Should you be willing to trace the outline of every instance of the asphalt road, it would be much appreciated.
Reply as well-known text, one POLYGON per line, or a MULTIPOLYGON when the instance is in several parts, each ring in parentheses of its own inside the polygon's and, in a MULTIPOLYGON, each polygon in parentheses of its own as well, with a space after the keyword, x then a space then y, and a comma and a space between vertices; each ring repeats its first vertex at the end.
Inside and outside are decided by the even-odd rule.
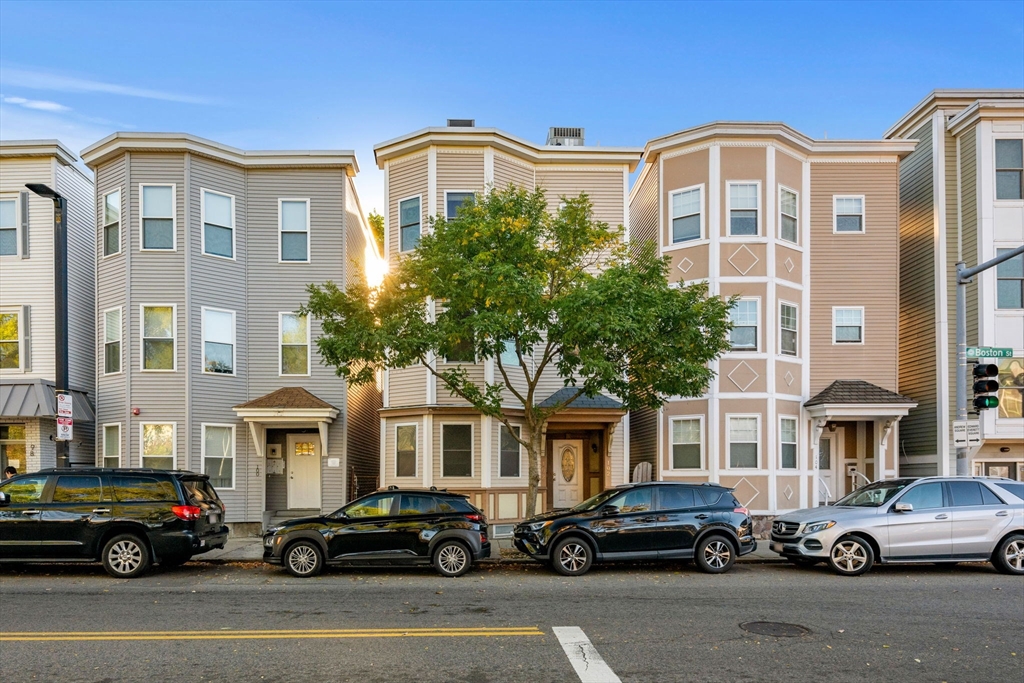
POLYGON ((262 564, 209 565, 193 563, 172 571, 155 570, 140 579, 119 582, 92 566, 0 568, 0 679, 6 683, 25 681, 69 682, 172 681, 460 681, 464 682, 547 681, 574 683, 581 680, 620 681, 842 681, 1024 681, 1024 577, 1006 577, 983 565, 882 567, 858 579, 835 577, 823 568, 802 569, 780 565, 742 564, 725 576, 706 576, 685 564, 597 567, 584 577, 567 580, 533 564, 483 568, 449 581, 427 570, 383 571, 329 570, 318 579, 298 580, 262 564), (749 634, 739 624, 755 621, 785 622, 807 628, 805 636, 777 637, 749 634), (561 646, 556 627, 578 627, 594 647, 561 646))

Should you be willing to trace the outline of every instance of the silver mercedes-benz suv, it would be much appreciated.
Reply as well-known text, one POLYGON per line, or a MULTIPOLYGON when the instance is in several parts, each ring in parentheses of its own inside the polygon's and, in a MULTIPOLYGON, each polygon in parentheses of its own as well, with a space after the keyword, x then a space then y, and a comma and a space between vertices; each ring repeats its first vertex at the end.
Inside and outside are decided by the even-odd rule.
POLYGON ((773 522, 770 548, 796 564, 814 564, 824 561, 839 575, 854 576, 867 572, 875 562, 888 563, 986 561, 1003 573, 1024 575, 1024 483, 1007 479, 983 477, 929 477, 920 479, 904 478, 876 482, 859 489, 829 506, 804 509, 782 515, 773 522))

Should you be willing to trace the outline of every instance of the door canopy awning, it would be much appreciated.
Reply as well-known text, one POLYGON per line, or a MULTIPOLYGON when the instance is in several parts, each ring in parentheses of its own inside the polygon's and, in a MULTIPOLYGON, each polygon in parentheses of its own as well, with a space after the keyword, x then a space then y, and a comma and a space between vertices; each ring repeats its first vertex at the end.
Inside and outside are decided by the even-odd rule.
MULTIPOLYGON (((55 386, 53 382, 41 379, 14 381, 9 381, 7 377, 0 385, 0 418, 41 418, 56 419, 56 397, 55 386)), ((95 422, 94 410, 86 392, 72 389, 70 392, 73 398, 73 419, 77 422, 95 422)))
POLYGON ((917 407, 917 403, 912 399, 862 380, 837 380, 803 404, 812 418, 838 419, 842 418, 855 419, 867 419, 881 417, 899 417, 906 416, 911 408, 917 407))
POLYGON ((265 432, 267 428, 299 428, 316 427, 320 431, 321 451, 325 456, 328 451, 328 427, 340 413, 338 409, 301 387, 285 387, 248 402, 234 406, 233 409, 249 426, 260 457, 264 455, 265 432))

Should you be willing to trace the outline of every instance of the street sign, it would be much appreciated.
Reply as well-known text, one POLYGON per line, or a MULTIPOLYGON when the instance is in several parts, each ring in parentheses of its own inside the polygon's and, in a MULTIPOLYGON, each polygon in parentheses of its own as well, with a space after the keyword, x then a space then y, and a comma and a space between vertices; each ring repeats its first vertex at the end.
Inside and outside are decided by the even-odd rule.
POLYGON ((57 411, 57 417, 73 418, 73 399, 71 393, 56 393, 57 411))
POLYGON ((969 448, 981 445, 981 433, 980 420, 963 420, 953 422, 953 445, 957 448, 969 448))
POLYGON ((967 358, 1013 358, 1013 349, 1002 347, 966 347, 966 352, 967 358))
POLYGON ((967 440, 969 448, 981 445, 981 429, 980 420, 976 419, 967 421, 967 440))
POLYGON ((73 438, 73 419, 66 417, 57 417, 57 428, 56 441, 71 441, 73 438))

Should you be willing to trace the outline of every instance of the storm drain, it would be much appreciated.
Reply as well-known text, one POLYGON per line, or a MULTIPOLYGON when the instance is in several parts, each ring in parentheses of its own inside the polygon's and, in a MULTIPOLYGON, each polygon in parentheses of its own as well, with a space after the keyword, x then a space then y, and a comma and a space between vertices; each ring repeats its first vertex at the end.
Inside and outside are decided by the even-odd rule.
POLYGON ((743 630, 760 635, 778 637, 799 637, 810 633, 810 630, 800 625, 779 622, 757 621, 752 622, 746 622, 739 625, 743 630))

